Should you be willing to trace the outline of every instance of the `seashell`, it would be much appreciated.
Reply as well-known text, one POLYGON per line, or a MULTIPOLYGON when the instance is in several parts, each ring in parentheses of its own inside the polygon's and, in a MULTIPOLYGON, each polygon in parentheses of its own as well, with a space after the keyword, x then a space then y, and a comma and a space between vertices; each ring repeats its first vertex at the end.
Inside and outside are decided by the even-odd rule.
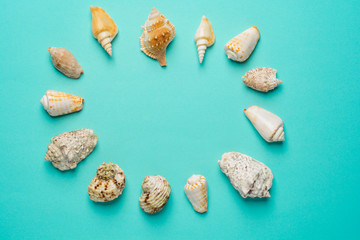
POLYGON ((141 38, 140 36, 141 49, 146 55, 157 60, 161 66, 166 66, 166 49, 169 44, 175 36, 175 27, 171 24, 169 20, 167 19, 154 7, 148 17, 148 19, 142 27, 143 31, 141 38))
POLYGON ((76 59, 71 52, 64 48, 60 47, 49 47, 48 50, 51 56, 51 60, 55 68, 66 76, 70 78, 74 78, 75 79, 79 78, 82 73, 84 73, 83 69, 82 68, 76 59))
POLYGON ((260 197, 258 198, 266 197, 270 197, 269 191, 272 185, 273 175, 270 169, 264 164, 244 154, 239 153, 235 152, 231 152, 223 154, 222 159, 218 161, 221 170, 229 179, 234 188, 238 191, 243 198, 252 197, 250 198, 260 197))
POLYGON ((205 177, 201 175, 192 175, 187 181, 187 183, 184 188, 186 196, 187 196, 193 207, 195 211, 200 212, 198 213, 203 213, 207 211, 208 202, 207 191, 207 182, 205 177))
POLYGON ((45 94, 41 99, 40 102, 43 106, 46 111, 52 116, 56 116, 68 114, 74 112, 80 111, 82 109, 83 105, 84 99, 81 98, 77 96, 62 92, 52 90, 48 90, 45 94))
POLYGON ((167 202, 170 196, 171 188, 167 180, 163 177, 158 175, 152 176, 146 176, 142 184, 142 188, 143 192, 139 199, 140 206, 144 212, 149 213, 155 213, 161 211, 164 206, 167 202))
POLYGON ((208 19, 204 16, 203 15, 200 25, 195 34, 195 40, 198 51, 199 59, 200 63, 202 63, 207 47, 211 46, 215 43, 215 38, 212 26, 208 19))
POLYGON ((118 32, 118 28, 114 21, 113 20, 103 9, 99 7, 95 7, 91 6, 90 9, 92 16, 92 31, 93 35, 110 56, 112 56, 112 47, 111 43, 113 39, 114 39, 118 32))
POLYGON ((89 129, 80 129, 80 130, 65 132, 56 136, 51 139, 51 143, 48 145, 48 149, 45 156, 44 160, 52 162, 53 166, 57 168, 62 171, 76 168, 77 164, 88 156, 92 152, 96 145, 98 137, 95 135, 93 130, 89 129))
POLYGON ((284 135, 283 122, 280 117, 264 109, 257 106, 252 106, 247 109, 244 109, 245 114, 250 121, 263 138, 268 142, 274 142, 283 141, 285 140, 284 135))
POLYGON ((249 57, 255 48, 260 37, 260 35, 259 31, 256 26, 254 26, 246 30, 232 39, 225 45, 224 49, 228 57, 229 58, 235 61, 242 62, 246 61, 249 57))
POLYGON ((97 169, 97 174, 92 180, 88 187, 88 191, 90 199, 96 202, 105 202, 110 201, 116 199, 120 195, 121 195, 125 186, 125 175, 122 169, 117 165, 112 162, 108 163, 103 162, 97 169))
POLYGON ((272 90, 282 83, 284 82, 276 78, 276 74, 277 70, 270 68, 257 68, 249 71, 245 73, 243 77, 243 81, 247 86, 256 90, 264 92, 269 92, 267 91, 272 90))

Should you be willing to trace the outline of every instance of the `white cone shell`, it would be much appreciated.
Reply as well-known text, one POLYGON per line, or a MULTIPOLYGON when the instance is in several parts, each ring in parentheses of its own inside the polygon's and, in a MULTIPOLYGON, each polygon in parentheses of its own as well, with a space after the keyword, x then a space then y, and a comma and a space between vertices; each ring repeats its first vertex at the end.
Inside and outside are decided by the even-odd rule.
POLYGON ((198 213, 203 213, 207 211, 208 204, 207 183, 206 179, 204 176, 200 175, 192 175, 187 181, 187 183, 184 188, 185 193, 193 207, 195 211, 200 212, 198 213))
POLYGON ((246 61, 249 57, 253 51, 256 46, 260 36, 259 29, 258 31, 257 27, 254 26, 246 30, 232 39, 226 44, 224 48, 225 52, 229 58, 235 61, 242 62, 246 61))
POLYGON ((264 109, 257 106, 252 106, 247 109, 244 110, 247 117, 259 133, 267 142, 274 142, 283 141, 285 140, 284 133, 283 122, 280 117, 264 109))
POLYGON ((43 106, 46 111, 52 116, 58 116, 68 114, 74 112, 80 111, 82 109, 84 100, 80 97, 62 92, 52 90, 48 90, 45 95, 41 98, 40 102, 43 106))
POLYGON ((277 70, 270 68, 257 68, 249 71, 245 73, 243 77, 243 81, 245 85, 256 90, 263 92, 267 92, 275 88, 280 84, 284 82, 276 78, 276 74, 277 70))
POLYGON ((200 25, 195 34, 195 40, 198 51, 198 54, 200 63, 202 63, 207 47, 211 46, 215 43, 215 38, 212 26, 208 19, 204 16, 203 15, 200 25))

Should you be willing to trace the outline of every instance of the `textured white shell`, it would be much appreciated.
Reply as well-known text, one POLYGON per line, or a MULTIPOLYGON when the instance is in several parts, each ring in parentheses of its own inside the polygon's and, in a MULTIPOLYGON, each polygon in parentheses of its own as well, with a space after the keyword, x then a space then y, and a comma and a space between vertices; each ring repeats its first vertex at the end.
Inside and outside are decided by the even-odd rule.
POLYGON ((140 206, 144 212, 149 213, 155 213, 161 211, 167 202, 170 196, 171 190, 170 185, 167 180, 163 177, 158 175, 152 176, 146 176, 142 184, 143 193, 141 195, 139 199, 140 206))
POLYGON ((200 175, 192 175, 187 181, 187 183, 184 188, 185 193, 193 207, 195 211, 200 212, 198 213, 203 213, 207 211, 208 204, 207 183, 206 179, 204 176, 200 175))
POLYGON ((204 16, 203 15, 200 25, 197 30, 195 34, 195 40, 198 52, 199 59, 200 63, 202 63, 207 47, 211 46, 215 43, 215 38, 212 26, 208 19, 204 16))
POLYGON ((48 90, 45 94, 41 99, 40 102, 48 113, 49 115, 54 116, 58 116, 68 114, 74 112, 80 111, 82 109, 83 105, 84 99, 80 98, 80 97, 62 92, 52 90, 48 90))
POLYGON ((269 92, 267 91, 272 90, 280 84, 284 82, 276 78, 276 74, 277 70, 270 68, 257 68, 249 71, 245 73, 243 77, 243 81, 247 86, 256 90, 264 92, 269 92))
POLYGON ((256 46, 260 36, 259 29, 258 31, 257 27, 254 26, 246 30, 232 39, 226 44, 224 48, 225 52, 229 58, 235 61, 242 62, 246 61, 249 57, 253 51, 256 46))
POLYGON ((97 143, 97 137, 91 129, 79 129, 81 130, 72 131, 63 133, 56 136, 51 139, 51 143, 48 145, 48 149, 44 160, 52 162, 53 166, 63 171, 75 168, 79 162, 86 158, 93 150, 97 143))
POLYGON ((51 60, 55 68, 66 76, 70 78, 75 78, 75 79, 79 78, 82 73, 84 73, 84 72, 81 66, 71 52, 64 48, 60 47, 49 47, 48 50, 51 56, 51 60))
POLYGON ((121 195, 125 186, 125 175, 122 169, 117 165, 111 162, 108 164, 104 163, 97 168, 97 174, 92 180, 88 187, 88 191, 90 199, 96 202, 105 202, 110 201, 116 199, 120 195, 121 195), (110 176, 105 179, 104 175, 108 174, 110 176))
POLYGON ((229 179, 234 188, 238 191, 243 198, 252 197, 250 198, 260 197, 258 198, 266 197, 270 197, 269 190, 271 188, 272 184, 273 175, 270 169, 264 164, 244 154, 239 153, 235 152, 230 152, 228 153, 224 153, 221 160, 217 161, 221 169, 221 170, 229 179))
POLYGON ((250 121, 263 138, 268 142, 274 142, 283 141, 285 140, 284 133, 283 122, 280 117, 264 109, 257 106, 252 106, 247 109, 244 109, 245 114, 250 121))

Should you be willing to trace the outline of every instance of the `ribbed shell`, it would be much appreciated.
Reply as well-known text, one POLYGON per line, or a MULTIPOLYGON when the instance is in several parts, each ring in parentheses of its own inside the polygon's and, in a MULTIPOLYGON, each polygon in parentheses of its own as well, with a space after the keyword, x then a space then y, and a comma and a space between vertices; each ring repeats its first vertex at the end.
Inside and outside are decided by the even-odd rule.
POLYGON ((117 165, 111 162, 107 164, 105 162, 97 168, 97 174, 92 180, 88 187, 88 191, 90 199, 96 202, 105 202, 110 201, 116 199, 120 195, 121 195, 125 186, 125 175, 122 169, 117 165))
POLYGON ((264 164, 244 154, 239 153, 235 152, 231 152, 223 154, 222 159, 218 161, 221 170, 229 179, 234 188, 238 191, 243 198, 252 197, 250 198, 260 197, 258 198, 266 197, 270 197, 269 191, 272 185, 273 175, 270 169, 264 164))
POLYGON ((51 143, 48 145, 48 149, 45 156, 44 160, 52 162, 53 166, 63 171, 75 168, 79 162, 86 158, 93 150, 97 143, 97 137, 92 129, 81 129, 76 131, 65 132, 56 136, 51 139, 51 143))
POLYGON ((207 211, 208 204, 207 183, 206 179, 204 176, 200 175, 193 175, 187 180, 187 184, 185 185, 184 190, 195 211, 200 212, 198 213, 203 213, 207 211))
POLYGON ((141 37, 140 36, 141 49, 146 55, 159 61, 161 66, 166 66, 166 49, 168 45, 173 39, 175 36, 175 27, 171 24, 169 20, 164 17, 156 8, 153 8, 148 18, 143 27, 143 33, 141 37))
POLYGON ((283 122, 280 117, 260 107, 256 106, 252 106, 247 109, 244 109, 245 114, 262 137, 268 142, 274 142, 283 141, 285 140, 283 122))
POLYGON ((75 79, 79 78, 82 73, 84 73, 84 72, 81 66, 71 52, 61 47, 49 47, 48 50, 51 56, 51 60, 55 68, 66 76, 70 78, 74 78, 75 79))
POLYGON ((58 116, 67 114, 79 111, 82 109, 84 100, 80 97, 66 93, 52 90, 48 90, 44 96, 42 97, 40 101, 46 111, 52 116, 58 116))
POLYGON ((270 68, 257 68, 249 71, 244 74, 243 78, 243 82, 249 87, 259 91, 266 92, 272 90, 280 84, 284 82, 276 78, 276 74, 277 70, 270 68))
POLYGON ((200 25, 197 30, 195 34, 195 40, 198 52, 199 59, 200 63, 202 63, 207 47, 211 46, 215 43, 215 38, 212 26, 209 20, 204 16, 203 15, 200 25))
POLYGON ((246 61, 249 57, 255 48, 260 37, 260 35, 259 31, 256 26, 253 26, 240 34, 236 36, 232 39, 225 45, 224 49, 228 57, 229 58, 235 61, 242 62, 246 61))
POLYGON ((168 200, 170 196, 171 190, 170 184, 168 182, 164 177, 157 175, 152 176, 146 176, 142 184, 143 193, 141 195, 139 199, 140 206, 144 212, 149 213, 155 213, 161 211, 168 200))

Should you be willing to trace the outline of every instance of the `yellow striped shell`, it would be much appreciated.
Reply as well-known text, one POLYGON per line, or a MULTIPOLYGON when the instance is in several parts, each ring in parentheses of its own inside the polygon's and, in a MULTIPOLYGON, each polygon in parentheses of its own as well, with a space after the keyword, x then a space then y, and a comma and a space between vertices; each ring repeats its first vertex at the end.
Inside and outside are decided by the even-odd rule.
POLYGON ((184 188, 186 196, 187 196, 193 207, 195 211, 200 212, 198 213, 203 213, 207 211, 208 204, 207 183, 206 179, 204 176, 200 175, 192 175, 187 181, 187 183, 184 188))
POLYGON ((48 113, 49 115, 54 116, 58 116, 67 114, 79 111, 82 109, 84 100, 80 97, 66 93, 58 91, 50 90, 49 89, 43 97, 42 97, 40 101, 44 108, 48 113))

